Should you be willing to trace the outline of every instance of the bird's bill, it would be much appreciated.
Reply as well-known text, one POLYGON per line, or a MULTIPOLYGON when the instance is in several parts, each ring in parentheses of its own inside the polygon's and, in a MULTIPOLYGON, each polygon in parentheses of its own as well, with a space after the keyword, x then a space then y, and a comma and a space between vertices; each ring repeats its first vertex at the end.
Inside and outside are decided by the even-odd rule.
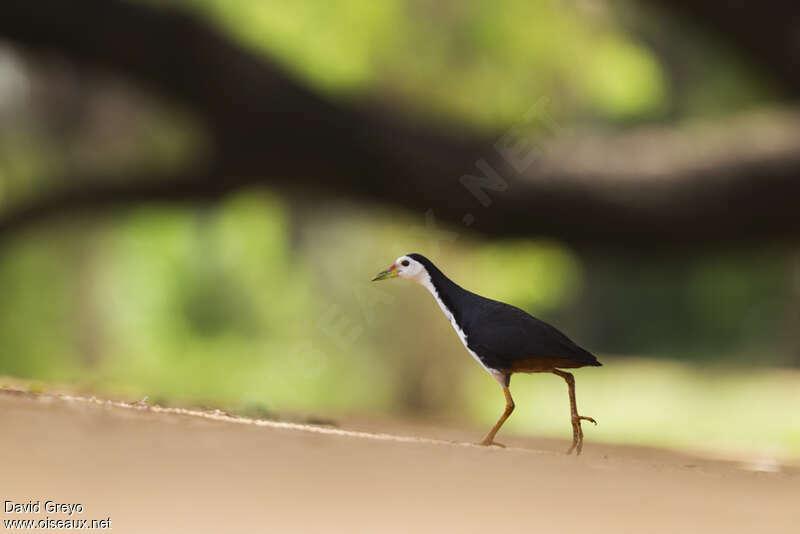
POLYGON ((378 281, 396 277, 398 276, 397 268, 398 267, 394 264, 387 269, 381 272, 375 277, 371 281, 378 281))

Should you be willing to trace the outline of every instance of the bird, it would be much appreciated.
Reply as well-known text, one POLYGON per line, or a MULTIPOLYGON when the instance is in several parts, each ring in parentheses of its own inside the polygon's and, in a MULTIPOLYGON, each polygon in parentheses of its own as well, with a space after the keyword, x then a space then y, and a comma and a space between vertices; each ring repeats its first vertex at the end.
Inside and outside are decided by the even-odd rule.
POLYGON ((580 421, 588 421, 596 425, 596 419, 578 414, 573 373, 562 370, 602 365, 593 354, 579 346, 556 328, 517 307, 481 296, 463 288, 451 280, 425 256, 415 253, 400 256, 389 268, 380 272, 372 281, 400 278, 413 281, 425 287, 433 296, 468 352, 501 385, 505 398, 505 410, 479 445, 505 447, 494 440, 495 436, 514 410, 515 404, 509 389, 511 376, 515 373, 551 373, 561 377, 567 382, 570 405, 573 440, 567 454, 581 455, 583 447, 583 432, 580 421))

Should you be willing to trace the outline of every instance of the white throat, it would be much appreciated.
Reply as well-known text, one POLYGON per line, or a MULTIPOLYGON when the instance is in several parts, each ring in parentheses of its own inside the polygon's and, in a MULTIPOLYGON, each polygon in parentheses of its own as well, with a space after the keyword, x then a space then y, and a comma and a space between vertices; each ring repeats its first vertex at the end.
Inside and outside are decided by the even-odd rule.
POLYGON ((427 289, 432 294, 443 313, 456 332, 465 348, 476 361, 499 382, 504 387, 506 378, 503 373, 497 370, 487 367, 474 351, 469 348, 467 341, 467 335, 456 322, 453 314, 442 300, 432 281, 430 276, 426 270, 422 270, 413 280, 419 283, 427 289))

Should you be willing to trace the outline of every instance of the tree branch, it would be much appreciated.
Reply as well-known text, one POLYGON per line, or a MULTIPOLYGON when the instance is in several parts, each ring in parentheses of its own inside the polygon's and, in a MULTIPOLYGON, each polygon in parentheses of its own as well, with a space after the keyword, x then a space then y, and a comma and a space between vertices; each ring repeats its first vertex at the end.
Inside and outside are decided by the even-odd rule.
POLYGON ((398 118, 329 102, 295 82, 272 65, 232 44, 195 18, 185 14, 111 0, 25 0, 0 6, 0 34, 27 47, 56 50, 71 58, 115 69, 187 105, 207 121, 215 146, 216 161, 200 180, 187 175, 161 177, 160 182, 133 176, 126 186, 113 185, 120 179, 97 182, 91 187, 57 192, 0 218, 0 234, 48 216, 144 200, 175 200, 213 198, 235 188, 258 183, 347 196, 424 213, 431 208, 439 222, 497 237, 548 235, 583 244, 609 244, 641 248, 700 245, 766 238, 795 238, 800 227, 800 212, 795 207, 800 189, 800 118, 795 114, 750 119, 689 132, 655 128, 606 138, 570 139, 565 132, 551 132, 556 139, 536 142, 533 147, 541 155, 525 166, 501 156, 495 145, 502 135, 482 137, 442 132, 428 125, 411 124, 398 118))
POLYGON ((64 179, 65 183, 83 183, 79 187, 72 186, 54 189, 28 202, 7 211, 0 216, 0 237, 5 237, 30 226, 65 216, 99 212, 116 209, 129 205, 150 202, 194 202, 215 200, 240 187, 240 183, 221 180, 214 174, 193 174, 189 172, 165 174, 160 176, 146 175, 106 176, 83 176, 64 179))

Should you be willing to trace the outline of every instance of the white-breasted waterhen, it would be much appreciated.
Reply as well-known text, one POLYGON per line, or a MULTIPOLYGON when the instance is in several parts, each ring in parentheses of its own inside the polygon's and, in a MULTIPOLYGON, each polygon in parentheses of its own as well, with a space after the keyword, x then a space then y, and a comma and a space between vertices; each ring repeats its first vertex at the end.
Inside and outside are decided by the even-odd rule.
POLYGON ((515 405, 509 390, 512 373, 552 373, 564 378, 568 386, 574 440, 567 454, 574 450, 581 454, 583 442, 582 419, 596 424, 596 420, 577 414, 574 377, 571 373, 561 370, 601 365, 594 355, 583 349, 554 327, 513 306, 480 296, 464 289, 445 276, 430 260, 419 254, 408 254, 399 258, 387 269, 379 273, 372 281, 383 280, 396 277, 412 280, 426 287, 434 297, 469 353, 499 382, 505 395, 506 405, 504 412, 480 444, 503 446, 494 441, 495 435, 514 409, 515 405))

